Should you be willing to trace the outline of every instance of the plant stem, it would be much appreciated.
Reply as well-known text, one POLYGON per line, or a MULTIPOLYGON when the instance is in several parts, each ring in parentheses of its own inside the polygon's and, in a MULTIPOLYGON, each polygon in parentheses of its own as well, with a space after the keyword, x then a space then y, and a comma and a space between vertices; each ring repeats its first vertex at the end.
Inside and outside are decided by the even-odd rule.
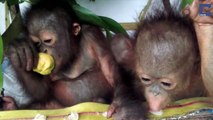
POLYGON ((148 11, 148 9, 150 6, 152 2, 152 0, 148 0, 147 4, 146 5, 141 12, 139 18, 139 20, 143 20, 145 16, 147 11, 148 11))

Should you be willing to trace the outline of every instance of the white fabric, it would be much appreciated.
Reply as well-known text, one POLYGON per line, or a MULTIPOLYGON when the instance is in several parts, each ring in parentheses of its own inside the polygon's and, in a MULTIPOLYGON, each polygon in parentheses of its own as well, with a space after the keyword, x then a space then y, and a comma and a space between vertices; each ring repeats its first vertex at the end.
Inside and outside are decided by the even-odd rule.
POLYGON ((4 58, 3 65, 2 63, 3 73, 3 87, 5 90, 4 92, 5 96, 10 96, 14 98, 16 102, 17 105, 19 106, 25 104, 27 104, 28 103, 30 99, 29 98, 23 89, 23 88, 19 82, 18 81, 15 73, 8 59, 9 58, 4 58))

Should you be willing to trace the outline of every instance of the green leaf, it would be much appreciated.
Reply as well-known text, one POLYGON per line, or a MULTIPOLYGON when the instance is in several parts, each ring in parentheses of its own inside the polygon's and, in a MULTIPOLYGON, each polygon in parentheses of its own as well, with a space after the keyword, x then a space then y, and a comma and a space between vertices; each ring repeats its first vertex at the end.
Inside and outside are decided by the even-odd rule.
POLYGON ((91 24, 96 25, 105 29, 108 34, 106 35, 110 35, 109 38, 111 35, 110 33, 109 30, 115 33, 121 33, 127 35, 127 32, 126 31, 119 23, 112 19, 107 17, 102 16, 98 16, 91 11, 77 4, 72 5, 72 6, 74 10, 80 21, 84 21, 83 22, 91 24))
POLYGON ((107 26, 107 27, 109 30, 114 32, 115 33, 121 33, 125 35, 127 35, 127 32, 126 31, 119 23, 112 19, 107 17, 101 16, 99 16, 105 23, 107 26))
POLYGON ((1 0, 0 1, 0 2, 5 3, 3 2, 7 1, 8 5, 10 6, 19 4, 24 2, 35 3, 39 0, 1 0))
POLYGON ((181 7, 182 9, 186 7, 187 5, 191 5, 193 1, 194 0, 182 0, 181 7))
POLYGON ((8 28, 3 34, 2 37, 4 41, 4 45, 6 45, 11 41, 15 39, 20 33, 22 30, 22 24, 21 19, 22 21, 21 15, 18 13, 8 28))
POLYGON ((105 28, 107 27, 100 17, 99 17, 89 10, 85 8, 78 5, 79 4, 76 4, 72 5, 73 8, 80 21, 82 21, 86 23, 88 23, 99 26, 105 28))

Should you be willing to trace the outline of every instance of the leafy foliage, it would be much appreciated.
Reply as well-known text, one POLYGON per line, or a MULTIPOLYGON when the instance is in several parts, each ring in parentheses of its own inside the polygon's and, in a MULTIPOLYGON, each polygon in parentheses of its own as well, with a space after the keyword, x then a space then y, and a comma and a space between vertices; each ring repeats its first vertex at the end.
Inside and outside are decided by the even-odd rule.
POLYGON ((186 7, 188 5, 192 4, 193 0, 182 0, 181 7, 182 9, 186 7))
POLYGON ((22 19, 20 14, 21 13, 17 14, 13 21, 8 28, 4 33, 2 36, 4 43, 5 47, 10 41, 14 40, 21 32, 22 30, 22 25, 21 21, 22 19))
POLYGON ((107 33, 111 33, 108 31, 111 31, 115 33, 121 33, 127 35, 127 33, 125 29, 118 23, 114 20, 110 18, 102 16, 98 16, 91 11, 83 7, 82 7, 76 3, 77 4, 73 4, 71 3, 72 6, 76 14, 81 21, 95 25, 99 26, 105 29, 107 33))
POLYGON ((9 6, 16 5, 21 3, 26 2, 34 3, 38 1, 39 0, 0 0, 0 2, 4 3, 7 2, 9 6))
MULTIPOLYGON (((114 20, 110 18, 102 16, 99 16, 95 14, 91 11, 85 8, 80 6, 75 0, 67 0, 69 3, 73 8, 75 12, 81 21, 87 23, 99 26, 105 29, 108 37, 112 36, 110 31, 111 31, 115 33, 121 33, 127 35, 127 33, 123 27, 118 23, 114 20)), ((5 43, 6 44, 12 40, 20 33, 22 28, 21 27, 21 19, 20 14, 17 14, 15 18, 10 26, 2 36, 5 43)), ((7 1, 9 5, 15 5, 24 2, 37 3, 35 2, 39 0, 6 0, 7 1)), ((5 2, 5 0, 1 0, 0 1, 1 2, 5 2)))
POLYGON ((99 16, 104 22, 109 30, 114 32, 115 33, 119 33, 126 34, 127 36, 126 30, 118 23, 114 20, 110 18, 102 16, 99 16))

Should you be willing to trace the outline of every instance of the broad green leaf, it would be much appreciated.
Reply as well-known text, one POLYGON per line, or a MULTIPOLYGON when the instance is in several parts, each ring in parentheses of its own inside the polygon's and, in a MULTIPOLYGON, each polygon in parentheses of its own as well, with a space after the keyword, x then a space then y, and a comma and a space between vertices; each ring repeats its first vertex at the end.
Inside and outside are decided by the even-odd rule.
POLYGON ((102 16, 99 16, 105 23, 106 24, 108 29, 111 31, 113 31, 115 33, 121 33, 125 35, 127 35, 127 33, 125 29, 118 23, 114 20, 110 18, 102 16))
POLYGON ((187 5, 191 5, 193 1, 194 0, 182 0, 181 7, 182 9, 186 7, 187 5))
POLYGON ((118 23, 114 20, 110 18, 102 16, 98 16, 91 11, 83 7, 76 3, 76 1, 75 0, 73 1, 69 1, 70 5, 72 5, 72 7, 74 10, 76 14, 80 20, 81 21, 95 25, 96 25, 105 29, 108 37, 108 34, 110 38, 111 35, 110 31, 111 31, 115 33, 121 33, 127 35, 127 33, 125 29, 118 23))
POLYGON ((22 22, 21 21, 22 19, 20 14, 17 14, 16 16, 8 28, 4 33, 2 36, 2 37, 4 41, 4 45, 7 45, 9 42, 13 40, 19 35, 22 30, 22 22))
POLYGON ((89 10, 85 8, 80 6, 80 5, 75 4, 71 6, 73 7, 73 8, 80 21, 81 21, 95 25, 105 28, 107 27, 100 17, 99 17, 89 10))
MULTIPOLYGON (((128 35, 127 34, 127 33, 123 27, 118 23, 114 20, 110 18, 102 16, 98 16, 91 11, 77 4, 76 4, 72 5, 72 6, 76 14, 80 20, 81 21, 95 25, 96 25, 105 29, 107 33, 109 33, 108 29, 109 30, 115 33, 120 33, 128 35)), ((111 34, 106 34, 109 35, 111 34)))

